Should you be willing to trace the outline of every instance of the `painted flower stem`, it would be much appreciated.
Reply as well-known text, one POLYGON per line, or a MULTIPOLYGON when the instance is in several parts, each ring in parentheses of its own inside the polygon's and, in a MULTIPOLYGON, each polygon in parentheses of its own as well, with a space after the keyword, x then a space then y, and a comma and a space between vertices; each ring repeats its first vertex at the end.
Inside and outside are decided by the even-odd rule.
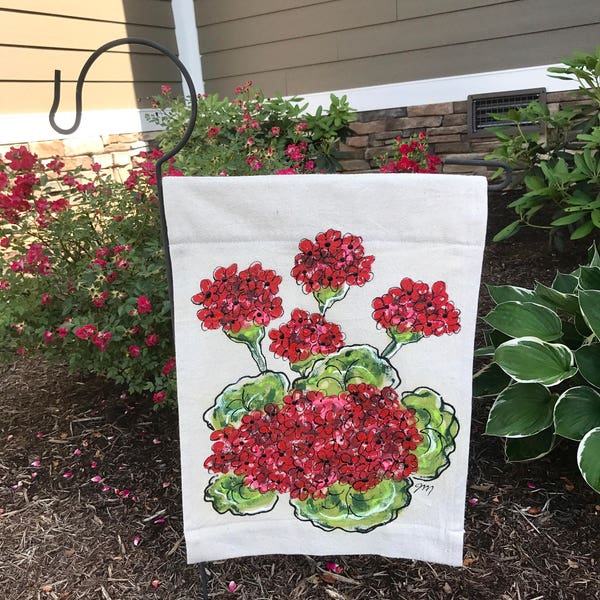
POLYGON ((392 338, 391 341, 381 353, 382 358, 390 359, 399 351, 401 347, 407 344, 417 342, 423 337, 423 334, 419 332, 414 332, 410 331, 401 333, 391 327, 385 332, 392 338))
POLYGON ((268 370, 266 360, 262 352, 261 343, 265 335, 265 327, 257 325, 252 325, 247 327, 243 328, 236 332, 231 331, 226 331, 226 335, 235 342, 245 344, 248 348, 253 359, 256 363, 261 373, 263 373, 268 370))

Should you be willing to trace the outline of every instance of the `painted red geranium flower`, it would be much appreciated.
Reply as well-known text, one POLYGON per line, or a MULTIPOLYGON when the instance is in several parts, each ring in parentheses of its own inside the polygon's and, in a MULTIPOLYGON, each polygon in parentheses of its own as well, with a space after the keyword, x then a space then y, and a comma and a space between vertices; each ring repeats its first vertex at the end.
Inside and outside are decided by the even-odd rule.
POLYGON ((299 245, 300 253, 296 255, 292 275, 298 283, 302 285, 306 294, 325 288, 339 290, 344 284, 361 286, 371 280, 372 276, 371 268, 375 256, 365 254, 361 237, 350 234, 342 235, 341 231, 331 229, 317 235, 314 241, 303 239, 299 245))
POLYGON ((344 337, 340 328, 337 324, 329 322, 320 313, 309 313, 299 308, 292 311, 290 321, 273 330, 269 331, 269 336, 272 341, 269 348, 276 355, 286 359, 293 363, 304 361, 313 356, 319 355, 323 356, 338 351, 344 344, 344 337))
POLYGON ((436 336, 458 332, 460 328, 460 312, 448 298, 445 281, 437 281, 431 287, 427 284, 407 277, 401 280, 399 287, 390 288, 386 294, 373 300, 372 305, 374 309, 373 316, 379 327, 386 329, 391 338, 397 338, 401 341, 415 341, 421 337, 436 336))
POLYGON ((228 426, 211 434, 213 454, 205 461, 205 468, 218 473, 233 473, 244 477, 244 483, 264 493, 270 491, 289 492, 292 498, 325 497, 329 487, 335 483, 350 484, 355 490, 364 492, 387 478, 399 481, 407 477, 418 469, 418 461, 414 451, 423 439, 417 428, 414 410, 408 409, 401 404, 396 391, 388 387, 381 390, 368 384, 348 385, 348 391, 332 396, 326 396, 320 391, 295 390, 284 398, 284 406, 267 405, 263 411, 254 411, 244 416, 239 427, 228 426))
POLYGON ((196 315, 206 329, 217 329, 221 327, 225 332, 237 333, 241 330, 254 326, 267 326, 271 320, 279 317, 283 314, 282 301, 277 295, 282 278, 272 270, 264 269, 258 261, 238 273, 238 267, 235 263, 227 267, 219 267, 214 271, 213 280, 205 279, 200 282, 200 292, 192 296, 192 303, 202 306, 196 315))

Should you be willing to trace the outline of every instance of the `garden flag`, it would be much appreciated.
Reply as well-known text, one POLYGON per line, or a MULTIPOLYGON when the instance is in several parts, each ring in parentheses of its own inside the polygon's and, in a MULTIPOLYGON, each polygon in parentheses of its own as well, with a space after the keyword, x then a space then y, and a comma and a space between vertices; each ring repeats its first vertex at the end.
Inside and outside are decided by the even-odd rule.
POLYGON ((164 179, 164 194, 174 280, 174 309, 183 488, 184 526, 189 563, 260 554, 377 554, 459 565, 462 561, 464 514, 471 408, 471 378, 476 311, 486 222, 487 186, 484 177, 408 174, 349 174, 164 179))

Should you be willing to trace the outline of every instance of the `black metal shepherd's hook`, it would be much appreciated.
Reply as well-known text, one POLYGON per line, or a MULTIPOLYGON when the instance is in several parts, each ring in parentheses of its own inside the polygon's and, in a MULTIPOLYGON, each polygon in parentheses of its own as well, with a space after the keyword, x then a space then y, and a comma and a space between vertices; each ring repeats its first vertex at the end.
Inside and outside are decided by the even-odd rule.
MULTIPOLYGON (((188 86, 191 106, 190 119, 187 127, 179 143, 157 160, 155 164, 156 182, 158 193, 162 236, 168 281, 171 310, 173 306, 173 286, 171 260, 163 199, 162 168, 163 164, 178 153, 188 141, 193 131, 197 115, 197 97, 192 78, 184 64, 169 50, 156 42, 142 38, 126 37, 109 42, 100 47, 88 58, 81 71, 77 80, 75 101, 76 105, 75 123, 69 128, 62 128, 56 124, 55 117, 60 103, 61 71, 55 69, 54 80, 54 99, 49 115, 50 124, 57 132, 67 135, 76 131, 80 124, 82 113, 82 91, 87 73, 97 58, 105 52, 117 46, 128 44, 135 44, 147 46, 155 49, 173 61, 181 72, 188 86)), ((207 580, 208 579, 204 563, 200 563, 201 588, 204 600, 209 600, 207 580)))
POLYGON ((162 238, 165 257, 171 307, 173 306, 173 287, 171 261, 163 198, 162 171, 162 165, 179 152, 188 141, 193 131, 196 120, 198 103, 194 83, 187 69, 177 56, 160 44, 143 38, 127 37, 109 42, 98 48, 86 61, 77 79, 75 95, 76 112, 73 126, 69 128, 62 128, 56 124, 55 117, 60 103, 61 93, 61 70, 54 70, 54 99, 49 115, 50 124, 57 132, 67 135, 76 131, 80 124, 82 115, 82 91, 88 71, 99 56, 117 46, 128 44, 137 44, 154 48, 174 62, 183 76, 188 86, 190 96, 191 110, 189 123, 179 143, 173 148, 160 157, 155 163, 156 181, 158 192, 162 238))

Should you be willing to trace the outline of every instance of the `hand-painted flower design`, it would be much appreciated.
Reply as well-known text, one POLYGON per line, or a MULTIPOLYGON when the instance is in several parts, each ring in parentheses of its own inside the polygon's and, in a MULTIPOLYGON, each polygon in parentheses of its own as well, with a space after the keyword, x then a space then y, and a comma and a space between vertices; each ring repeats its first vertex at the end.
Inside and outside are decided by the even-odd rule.
POLYGON ((392 343, 383 351, 382 356, 390 357, 404 344, 418 341, 421 337, 437 336, 458 332, 460 328, 460 313, 448 296, 445 282, 437 281, 431 287, 425 283, 406 277, 401 280, 399 287, 390 288, 386 294, 373 300, 372 305, 374 309, 373 316, 379 327, 386 329, 387 334, 392 338, 392 343))
POLYGON ((290 320, 276 329, 269 331, 271 342, 269 349, 276 355, 290 361, 292 369, 299 371, 303 371, 317 359, 337 351, 344 345, 344 336, 339 326, 326 320, 324 316, 318 313, 309 314, 306 310, 296 309, 292 311, 290 320))
POLYGON ((264 326, 269 324, 271 320, 282 316, 283 312, 281 298, 277 296, 282 278, 272 270, 264 270, 260 262, 256 262, 246 269, 238 273, 238 267, 235 263, 227 267, 218 267, 214 272, 214 280, 204 279, 200 282, 200 292, 192 296, 192 302, 202 307, 196 314, 205 329, 216 329, 220 327, 226 332, 238 333, 241 329, 257 325, 264 326))
POLYGON ((214 271, 213 280, 203 279, 200 283, 200 292, 192 296, 192 303, 202 306, 196 315, 206 329, 221 329, 234 341, 244 343, 248 346, 261 371, 266 370, 266 363, 260 348, 260 342, 264 336, 264 327, 283 314, 282 299, 277 295, 282 278, 274 270, 263 269, 260 262, 256 262, 238 273, 238 267, 235 263, 227 267, 219 267, 214 271))
POLYGON ((322 314, 336 301, 344 297, 348 290, 348 286, 362 286, 372 279, 372 265, 375 257, 371 255, 366 255, 362 242, 362 238, 348 233, 343 235, 340 230, 330 229, 323 233, 319 233, 314 240, 304 239, 299 244, 300 253, 296 255, 293 268, 291 273, 299 285, 302 285, 305 293, 313 293, 319 304, 322 314))
POLYGON ((385 479, 403 480, 418 469, 418 458, 413 452, 423 440, 416 426, 415 411, 402 406, 396 391, 389 387, 380 390, 370 384, 349 385, 348 391, 332 396, 326 396, 320 391, 294 390, 284 398, 283 407, 268 404, 263 411, 255 410, 244 416, 239 427, 228 426, 211 434, 213 454, 206 459, 204 467, 216 473, 229 473, 244 477, 244 484, 263 493, 275 491, 301 499, 325 497, 330 486, 338 483, 351 485, 354 490, 363 492, 375 486, 385 479))

